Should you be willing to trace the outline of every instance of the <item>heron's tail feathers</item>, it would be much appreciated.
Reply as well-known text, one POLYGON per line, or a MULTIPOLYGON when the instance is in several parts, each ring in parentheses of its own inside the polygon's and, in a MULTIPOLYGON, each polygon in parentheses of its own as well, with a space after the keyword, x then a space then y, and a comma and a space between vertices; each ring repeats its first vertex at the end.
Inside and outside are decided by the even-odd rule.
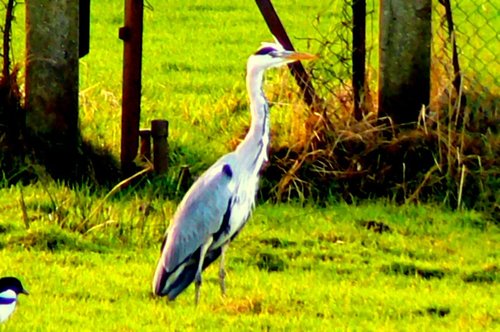
POLYGON ((158 265, 153 281, 153 291, 155 295, 160 296, 167 296, 169 300, 173 300, 186 288, 192 283, 195 277, 196 273, 196 266, 193 264, 186 266, 186 263, 184 263, 175 270, 169 273, 165 270, 161 264, 158 265))
MULTIPOLYGON (((153 280, 153 293, 158 296, 167 296, 169 300, 173 300, 189 286, 194 281, 198 267, 199 257, 199 249, 197 252, 180 264, 171 272, 167 272, 164 267, 163 261, 159 261, 153 280)), ((220 256, 221 252, 221 247, 207 252, 203 264, 203 270, 220 256)))

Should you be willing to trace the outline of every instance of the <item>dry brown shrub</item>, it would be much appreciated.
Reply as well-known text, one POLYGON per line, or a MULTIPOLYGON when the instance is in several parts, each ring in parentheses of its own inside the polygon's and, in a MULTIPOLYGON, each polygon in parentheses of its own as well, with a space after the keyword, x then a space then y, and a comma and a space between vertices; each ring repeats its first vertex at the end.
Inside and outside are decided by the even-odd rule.
MULTIPOLYGON (((491 95, 486 89, 479 92, 466 91, 468 103, 460 113, 457 95, 445 95, 451 88, 440 90, 441 94, 433 96, 432 108, 422 108, 418 122, 404 128, 394 126, 389 119, 377 118, 375 103, 376 98, 366 98, 372 102, 368 106, 369 111, 361 121, 356 121, 352 115, 352 100, 349 91, 340 92, 320 106, 321 112, 299 111, 291 125, 304 128, 296 138, 294 146, 273 146, 271 150, 271 160, 263 175, 264 179, 261 193, 264 197, 279 201, 291 199, 324 201, 326 197, 341 199, 351 202, 360 199, 385 197, 398 202, 438 201, 453 207, 492 208, 498 211, 500 184, 498 177, 500 170, 500 121, 497 108, 500 99, 498 95, 491 95)), ((302 103, 297 98, 294 103, 302 103)))

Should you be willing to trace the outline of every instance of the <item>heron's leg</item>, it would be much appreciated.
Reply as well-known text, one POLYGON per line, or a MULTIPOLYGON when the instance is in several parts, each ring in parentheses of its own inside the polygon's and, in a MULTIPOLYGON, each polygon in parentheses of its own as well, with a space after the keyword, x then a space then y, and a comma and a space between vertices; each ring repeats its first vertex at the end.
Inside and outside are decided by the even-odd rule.
POLYGON ((225 271, 225 253, 228 246, 228 244, 226 244, 221 247, 221 257, 220 262, 219 277, 221 290, 222 296, 225 296, 226 292, 225 281, 226 272, 225 271))
POLYGON ((196 306, 199 302, 200 294, 200 289, 202 282, 202 277, 201 275, 203 267, 203 261, 204 263, 205 256, 209 248, 213 241, 213 237, 210 237, 208 241, 200 247, 200 258, 198 264, 198 268, 195 277, 195 302, 196 306))

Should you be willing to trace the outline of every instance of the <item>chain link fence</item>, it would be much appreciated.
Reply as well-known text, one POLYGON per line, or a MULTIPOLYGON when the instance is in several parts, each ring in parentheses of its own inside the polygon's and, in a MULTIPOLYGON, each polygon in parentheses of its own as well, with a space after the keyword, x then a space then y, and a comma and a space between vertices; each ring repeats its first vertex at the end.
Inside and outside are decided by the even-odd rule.
POLYGON ((460 72, 462 79, 462 88, 467 97, 467 104, 474 109, 487 109, 492 112, 491 116, 496 116, 500 94, 500 64, 498 56, 500 52, 500 35, 498 31, 500 24, 500 3, 492 0, 483 2, 463 1, 441 1, 434 1, 433 12, 433 45, 432 49, 433 55, 433 96, 441 98, 440 103, 445 102, 444 98, 450 97, 449 93, 457 72, 460 72), (454 53, 453 47, 457 47, 454 53))
POLYGON ((278 198, 286 197, 321 196, 326 192, 338 193, 347 201, 357 198, 388 197, 403 202, 425 200, 442 201, 454 207, 468 206, 500 211, 498 183, 500 144, 498 133, 500 126, 498 108, 500 97, 500 70, 499 66, 500 40, 497 29, 500 25, 500 3, 490 0, 480 3, 469 0, 432 0, 432 24, 430 90, 430 107, 422 110, 412 130, 397 132, 391 125, 377 119, 378 106, 380 1, 367 0, 363 13, 366 27, 365 60, 365 78, 361 96, 355 96, 353 86, 353 48, 353 5, 359 4, 358 0, 345 1, 333 0, 313 21, 317 34, 309 43, 317 47, 322 60, 314 63, 311 74, 316 91, 326 103, 326 120, 315 114, 306 114, 304 122, 306 127, 313 120, 314 125, 305 131, 304 145, 286 154, 286 158, 275 154, 270 168, 278 165, 277 173, 285 173, 278 186, 278 198), (356 117, 354 106, 359 97, 363 103, 363 118, 356 117))
MULTIPOLYGON (((457 72, 456 64, 463 79, 462 91, 470 95, 470 105, 479 107, 476 103, 485 103, 496 113, 500 91, 500 35, 498 31, 500 24, 500 2, 490 0, 485 2, 433 0, 432 25, 433 34, 432 41, 432 86, 431 100, 434 105, 441 105, 447 100, 454 89, 453 83, 457 72), (453 47, 454 43, 457 51, 454 60, 453 47)), ((318 14, 314 22, 318 35, 314 41, 319 44, 319 51, 325 61, 319 62, 313 72, 314 78, 320 88, 320 92, 327 98, 333 98, 335 103, 350 109, 353 97, 351 84, 352 70, 352 16, 352 1, 333 0, 326 10, 318 14)), ((376 110, 377 106, 378 56, 379 14, 379 1, 369 0, 366 3, 366 89, 365 94, 367 111, 376 110)))

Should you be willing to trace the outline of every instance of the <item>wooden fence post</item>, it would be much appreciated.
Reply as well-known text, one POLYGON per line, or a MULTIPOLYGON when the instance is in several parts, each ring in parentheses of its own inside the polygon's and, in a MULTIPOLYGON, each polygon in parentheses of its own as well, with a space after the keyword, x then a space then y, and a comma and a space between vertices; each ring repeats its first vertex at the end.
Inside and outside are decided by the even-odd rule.
POLYGON ((168 121, 164 120, 153 120, 151 123, 151 133, 153 140, 153 159, 154 169, 157 174, 163 174, 167 171, 168 167, 168 121))
POLYGON ((151 161, 151 130, 147 129, 144 129, 139 131, 140 141, 140 158, 144 159, 148 161, 151 161))

